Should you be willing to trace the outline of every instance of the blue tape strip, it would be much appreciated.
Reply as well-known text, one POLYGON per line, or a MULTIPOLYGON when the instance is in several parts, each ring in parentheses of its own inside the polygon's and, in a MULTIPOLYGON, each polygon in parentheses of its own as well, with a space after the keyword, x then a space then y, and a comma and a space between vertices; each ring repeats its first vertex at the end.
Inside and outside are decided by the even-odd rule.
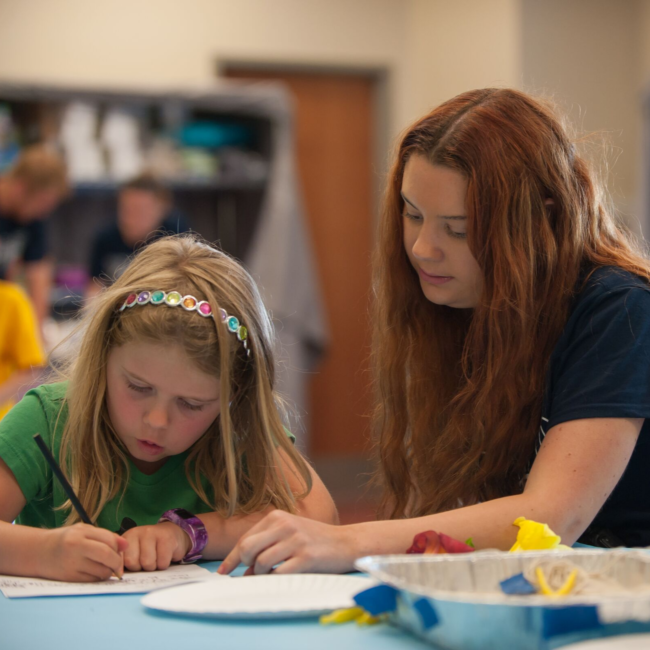
POLYGON ((426 598, 421 598, 413 603, 413 608, 417 611, 420 616, 424 632, 439 624, 439 618, 434 608, 426 598))
POLYGON ((535 587, 526 579, 522 573, 520 573, 500 582, 500 586, 504 594, 511 595, 529 595, 537 593, 535 587))
POLYGON ((591 630, 602 627, 602 623, 599 620, 596 606, 583 606, 578 605, 561 608, 545 609, 542 616, 542 635, 544 639, 549 639, 553 637, 576 632, 591 630))
POLYGON ((367 612, 374 616, 395 611, 397 607, 397 590, 389 585, 379 585, 361 592, 354 596, 354 601, 367 612))

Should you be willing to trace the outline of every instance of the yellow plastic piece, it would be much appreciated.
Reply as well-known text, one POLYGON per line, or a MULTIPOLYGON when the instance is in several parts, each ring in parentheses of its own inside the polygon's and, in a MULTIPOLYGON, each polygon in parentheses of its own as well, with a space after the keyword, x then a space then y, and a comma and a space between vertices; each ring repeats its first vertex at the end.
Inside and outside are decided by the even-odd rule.
POLYGON ((547 582, 541 567, 537 567, 535 573, 540 586, 541 594, 551 597, 562 597, 568 595, 573 589, 575 585, 577 574, 577 569, 574 569, 570 574, 563 586, 556 591, 550 588, 547 582))
POLYGON ((360 617, 356 619, 357 624, 361 626, 370 625, 374 625, 380 623, 383 619, 380 617, 375 617, 368 613, 364 611, 360 617))
POLYGON ((320 623, 325 625, 330 624, 340 624, 352 621, 357 620, 366 613, 361 607, 349 608, 336 610, 329 614, 320 617, 320 623))
POLYGON ((552 531, 548 525, 529 520, 523 517, 519 517, 513 523, 520 528, 517 536, 517 540, 509 552, 541 550, 570 550, 570 548, 561 544, 561 538, 552 531))
POLYGON ((335 610, 330 614, 324 615, 320 617, 320 623, 325 625, 332 624, 342 624, 354 621, 359 625, 363 626, 368 625, 373 625, 382 622, 385 617, 375 617, 370 614, 360 607, 335 610))

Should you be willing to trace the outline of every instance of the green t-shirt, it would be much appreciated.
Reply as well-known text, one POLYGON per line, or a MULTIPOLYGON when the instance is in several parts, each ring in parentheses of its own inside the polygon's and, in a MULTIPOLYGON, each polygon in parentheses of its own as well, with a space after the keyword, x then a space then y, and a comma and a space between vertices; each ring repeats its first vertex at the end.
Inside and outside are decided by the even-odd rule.
MULTIPOLYGON (((39 432, 58 461, 61 436, 67 417, 67 406, 59 416, 67 387, 67 382, 39 386, 29 391, 25 396, 0 422, 0 456, 12 471, 28 503, 17 519, 17 523, 36 527, 53 528, 62 526, 69 511, 54 509, 68 500, 32 437, 39 432)), ((115 498, 107 503, 98 517, 97 525, 113 531, 118 531, 123 517, 128 516, 139 525, 154 525, 167 509, 184 508, 198 515, 211 510, 195 493, 187 479, 184 464, 189 451, 170 457, 162 468, 150 475, 141 473, 129 459, 130 478, 123 496, 119 493, 115 498)))

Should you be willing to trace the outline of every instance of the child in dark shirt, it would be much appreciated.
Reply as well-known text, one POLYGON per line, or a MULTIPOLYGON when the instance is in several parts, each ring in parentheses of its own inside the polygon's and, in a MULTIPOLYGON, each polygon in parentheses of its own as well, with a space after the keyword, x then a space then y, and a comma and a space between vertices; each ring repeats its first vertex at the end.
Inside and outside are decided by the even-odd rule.
POLYGON ((152 242, 167 234, 179 234, 189 230, 189 226, 183 214, 172 207, 171 192, 152 174, 144 173, 124 184, 119 191, 117 221, 98 233, 93 243, 90 274, 92 279, 87 290, 87 295, 92 296, 114 281, 126 267, 131 256, 144 245, 152 242))

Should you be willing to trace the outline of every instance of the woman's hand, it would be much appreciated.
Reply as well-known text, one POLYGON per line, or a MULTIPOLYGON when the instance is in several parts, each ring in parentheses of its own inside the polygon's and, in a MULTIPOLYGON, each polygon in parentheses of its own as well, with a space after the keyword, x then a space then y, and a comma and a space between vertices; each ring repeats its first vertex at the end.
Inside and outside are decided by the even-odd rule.
POLYGON ((177 525, 171 522, 164 522, 153 525, 135 527, 125 532, 123 536, 128 542, 128 547, 124 554, 124 567, 131 571, 146 571, 163 570, 169 567, 172 562, 177 562, 183 559, 191 547, 191 541, 188 535, 177 525))
POLYGON ((274 566, 283 563, 273 572, 278 573, 318 572, 339 573, 353 570, 353 564, 357 556, 354 547, 354 538, 351 534, 351 528, 331 525, 289 514, 275 509, 241 538, 219 568, 218 574, 230 574, 241 562, 249 567, 247 574, 263 574, 271 572, 274 566))
POLYGON ((107 530, 82 523, 45 531, 42 558, 42 569, 39 574, 46 578, 74 582, 89 582, 109 579, 113 574, 121 576, 124 570, 122 555, 129 543, 118 535, 107 530))

